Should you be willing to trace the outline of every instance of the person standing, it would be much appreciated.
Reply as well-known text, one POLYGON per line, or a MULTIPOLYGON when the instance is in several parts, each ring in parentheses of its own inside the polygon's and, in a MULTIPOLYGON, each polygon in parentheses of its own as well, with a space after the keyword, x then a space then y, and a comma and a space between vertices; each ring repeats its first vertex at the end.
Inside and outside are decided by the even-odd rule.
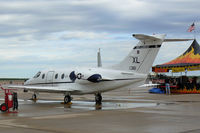
POLYGON ((170 94, 169 95, 171 94, 170 89, 169 79, 167 77, 165 80, 165 86, 166 94, 170 94))
POLYGON ((18 102, 17 93, 15 91, 13 94, 13 111, 18 110, 18 102))

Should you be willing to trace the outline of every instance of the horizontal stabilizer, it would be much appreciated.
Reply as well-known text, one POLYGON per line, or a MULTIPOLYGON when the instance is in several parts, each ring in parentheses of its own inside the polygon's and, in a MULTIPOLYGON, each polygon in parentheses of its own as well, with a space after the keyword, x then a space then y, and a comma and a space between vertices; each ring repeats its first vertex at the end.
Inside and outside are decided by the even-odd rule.
MULTIPOLYGON (((154 40, 152 41, 161 40, 163 39, 158 37, 160 36, 156 36, 152 35, 152 36, 141 34, 133 34, 132 36, 139 40, 143 41, 154 40)), ((165 39, 162 41, 166 42, 170 42, 183 41, 190 41, 195 39, 165 39)))
POLYGON ((170 42, 183 41, 190 41, 195 39, 164 39, 164 42, 170 42))
MULTIPOLYGON (((132 36, 139 40, 144 41, 154 41, 161 40, 159 41, 164 40, 162 38, 164 37, 159 37, 159 35, 154 36, 156 35, 149 36, 151 35, 137 34, 133 34, 132 36)), ((161 36, 163 36, 162 34, 161 36)))

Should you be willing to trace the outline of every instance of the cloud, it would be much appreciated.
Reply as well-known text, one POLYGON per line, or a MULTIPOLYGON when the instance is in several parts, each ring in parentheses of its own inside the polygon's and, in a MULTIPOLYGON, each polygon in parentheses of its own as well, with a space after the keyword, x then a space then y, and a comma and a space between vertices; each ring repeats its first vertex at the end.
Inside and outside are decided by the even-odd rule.
POLYGON ((107 33, 98 33, 92 32, 78 31, 72 31, 68 32, 62 33, 63 34, 59 39, 69 40, 70 39, 85 39, 83 40, 88 39, 109 39, 109 38, 107 33))

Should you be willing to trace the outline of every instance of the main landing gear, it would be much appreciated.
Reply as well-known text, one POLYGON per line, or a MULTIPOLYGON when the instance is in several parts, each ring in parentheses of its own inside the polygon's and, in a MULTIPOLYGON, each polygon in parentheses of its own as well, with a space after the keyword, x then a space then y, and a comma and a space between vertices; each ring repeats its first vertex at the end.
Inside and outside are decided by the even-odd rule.
MULTIPOLYGON (((95 95, 95 99, 96 105, 101 105, 102 103, 102 98, 101 93, 96 93, 95 95)), ((69 95, 65 95, 64 100, 64 104, 68 104, 71 103, 72 99, 73 98, 69 95)))
POLYGON ((95 99, 96 105, 101 105, 102 103, 102 98, 101 93, 96 93, 95 95, 95 99))
POLYGON ((68 104, 71 103, 72 97, 69 95, 65 95, 64 100, 64 104, 68 104))

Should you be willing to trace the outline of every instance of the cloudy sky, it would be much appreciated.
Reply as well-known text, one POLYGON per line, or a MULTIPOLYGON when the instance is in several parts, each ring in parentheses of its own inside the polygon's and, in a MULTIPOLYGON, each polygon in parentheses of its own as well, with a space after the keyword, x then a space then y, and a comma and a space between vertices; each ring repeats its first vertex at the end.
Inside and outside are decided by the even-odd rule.
MULTIPOLYGON (((116 63, 123 59, 137 42, 132 36, 133 33, 153 34, 154 33, 166 33, 168 38, 193 38, 195 34, 186 32, 188 28, 195 20, 196 28, 196 37, 199 42, 200 30, 199 16, 200 10, 200 0, 113 0, 30 0, 0 0, 0 62, 1 66, 0 73, 0 77, 32 77, 37 71, 48 68, 66 68, 76 66, 96 66, 96 55, 99 47, 101 50, 103 67, 105 66, 116 63)), ((180 42, 178 43, 164 43, 154 63, 155 64, 161 64, 174 58, 184 52, 192 42, 180 42)))

